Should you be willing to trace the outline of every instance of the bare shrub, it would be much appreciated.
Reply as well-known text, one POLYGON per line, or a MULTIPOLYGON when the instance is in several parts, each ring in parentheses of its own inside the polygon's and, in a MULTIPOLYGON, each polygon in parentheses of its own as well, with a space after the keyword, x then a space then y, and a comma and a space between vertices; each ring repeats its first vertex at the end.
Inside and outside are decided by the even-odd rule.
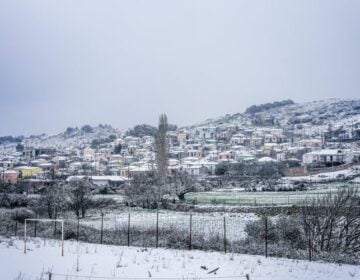
POLYGON ((87 210, 91 207, 92 198, 91 185, 87 177, 82 178, 84 179, 74 180, 70 181, 66 188, 69 195, 69 199, 70 201, 69 205, 70 207, 74 212, 77 217, 81 217, 84 218, 87 210))
POLYGON ((25 208, 19 208, 14 211, 13 211, 11 215, 12 219, 12 220, 17 221, 21 223, 24 223, 25 219, 35 218, 35 214, 32 210, 25 208))
POLYGON ((342 261, 346 256, 351 256, 355 259, 360 257, 360 198, 357 189, 353 188, 344 188, 333 194, 330 193, 322 198, 315 200, 310 204, 303 208, 303 222, 305 230, 311 243, 311 249, 315 255, 330 255, 338 261, 342 261))

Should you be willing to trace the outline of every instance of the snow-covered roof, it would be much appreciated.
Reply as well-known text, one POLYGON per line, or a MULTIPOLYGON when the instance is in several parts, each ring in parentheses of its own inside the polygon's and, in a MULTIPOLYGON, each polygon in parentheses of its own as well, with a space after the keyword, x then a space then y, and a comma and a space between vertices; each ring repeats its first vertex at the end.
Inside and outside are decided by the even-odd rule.
POLYGON ((303 139, 298 141, 300 143, 322 143, 322 140, 320 139, 303 139))
POLYGON ((335 155, 344 154, 348 152, 347 150, 331 149, 322 149, 324 150, 314 151, 306 154, 311 155, 335 155))
POLYGON ((276 162, 276 160, 272 158, 268 157, 263 157, 258 160, 260 162, 276 162))
POLYGON ((4 171, 4 174, 17 174, 19 173, 15 170, 8 170, 4 171))
POLYGON ((175 159, 169 159, 169 165, 175 165, 179 163, 179 160, 175 159))
POLYGON ((128 179, 122 176, 91 176, 90 178, 94 181, 109 181, 116 182, 127 181, 128 179))
POLYGON ((40 167, 49 167, 53 165, 52 163, 47 163, 49 162, 45 163, 39 164, 40 167))
POLYGON ((182 161, 196 161, 199 159, 195 157, 187 157, 182 159, 184 160, 182 161))

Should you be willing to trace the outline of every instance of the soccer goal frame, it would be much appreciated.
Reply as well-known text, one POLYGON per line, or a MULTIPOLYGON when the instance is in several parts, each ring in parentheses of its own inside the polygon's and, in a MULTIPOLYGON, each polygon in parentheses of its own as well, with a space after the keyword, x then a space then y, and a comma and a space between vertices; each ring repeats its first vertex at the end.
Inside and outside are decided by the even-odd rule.
POLYGON ((61 223, 61 255, 64 256, 64 220, 62 219, 25 219, 24 228, 24 254, 26 254, 27 248, 27 226, 27 222, 56 222, 61 223))

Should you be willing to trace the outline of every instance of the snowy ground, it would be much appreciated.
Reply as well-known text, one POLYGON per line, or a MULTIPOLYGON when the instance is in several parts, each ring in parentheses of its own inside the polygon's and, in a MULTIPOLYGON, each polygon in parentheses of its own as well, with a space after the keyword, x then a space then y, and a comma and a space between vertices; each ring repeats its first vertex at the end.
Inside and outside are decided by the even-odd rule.
POLYGON ((231 189, 227 189, 226 191, 215 191, 192 193, 186 195, 186 198, 190 200, 196 200, 199 204, 214 205, 239 205, 237 206, 256 205, 260 206, 271 205, 303 205, 308 202, 327 194, 329 191, 334 193, 340 188, 338 187, 349 186, 360 188, 359 181, 354 181, 350 184, 345 182, 336 182, 325 184, 312 182, 311 189, 306 191, 280 192, 262 192, 264 191, 253 192, 235 191, 231 189))
POLYGON ((263 280, 268 279, 282 279, 286 280, 297 279, 324 279, 328 280, 337 279, 360 279, 360 266, 342 265, 273 258, 267 258, 260 256, 255 256, 219 253, 215 252, 185 251, 165 249, 151 249, 128 247, 122 247, 80 243, 69 241, 65 242, 64 258, 61 254, 60 241, 34 239, 28 242, 27 255, 23 250, 23 241, 14 239, 3 239, 0 244, 0 279, 21 279, 25 280, 36 279, 48 279, 47 272, 53 272, 52 279, 150 279, 246 279, 245 275, 248 274, 251 279, 263 280), (208 273, 215 268, 219 268, 216 274, 208 273))
MULTIPOLYGON (((253 213, 233 213, 214 212, 210 213, 192 213, 192 229, 194 234, 199 234, 206 235, 206 233, 215 232, 223 233, 223 218, 226 217, 227 229, 227 238, 230 240, 237 240, 245 237, 244 231, 246 224, 250 221, 254 221, 258 219, 257 215, 253 213)), ((104 212, 104 229, 112 229, 124 227, 127 227, 129 212, 131 215, 131 227, 134 227, 144 229, 155 229, 156 225, 156 210, 132 209, 130 207, 130 211, 112 209, 104 212)), ((187 231, 189 227, 189 223, 190 213, 164 210, 159 210, 159 227, 160 231, 174 228, 187 231)), ((101 217, 99 211, 89 211, 86 218, 81 220, 81 225, 84 225, 96 228, 100 228, 101 224, 101 217)), ((73 215, 66 217, 69 218, 76 219, 73 215)))
POLYGON ((360 176, 360 171, 359 166, 355 166, 357 168, 353 167, 342 170, 330 172, 325 172, 314 175, 303 176, 283 177, 282 180, 286 183, 294 182, 295 181, 299 182, 316 183, 324 183, 328 182, 332 180, 337 180, 341 181, 355 176, 360 176))

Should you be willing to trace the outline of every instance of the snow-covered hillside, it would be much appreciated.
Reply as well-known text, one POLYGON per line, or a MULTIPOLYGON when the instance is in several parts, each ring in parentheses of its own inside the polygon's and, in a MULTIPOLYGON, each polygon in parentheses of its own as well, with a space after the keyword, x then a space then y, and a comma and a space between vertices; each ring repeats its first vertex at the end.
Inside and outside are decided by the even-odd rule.
MULTIPOLYGON (((304 136, 308 135, 317 136, 326 131, 330 128, 334 130, 344 127, 348 127, 352 125, 360 122, 360 100, 330 99, 303 103, 296 103, 268 109, 253 113, 239 113, 206 120, 205 121, 185 128, 188 129, 194 129, 206 126, 220 127, 235 124, 242 128, 262 126, 272 126, 284 128, 287 131, 291 131, 295 134, 304 136)), ((92 128, 91 132, 85 132, 81 129, 76 128, 69 132, 65 132, 54 135, 44 135, 26 138, 23 142, 26 146, 39 147, 47 147, 60 148, 89 145, 94 140, 105 139, 113 135, 120 136, 125 132, 120 130, 112 128, 110 125, 100 125, 92 128)))
POLYGON ((260 126, 264 124, 278 126, 287 129, 293 129, 295 133, 306 135, 319 134, 329 128, 329 124, 334 130, 342 126, 351 125, 360 121, 360 100, 346 100, 338 99, 321 100, 302 103, 296 103, 274 108, 251 114, 249 113, 240 113, 207 120, 189 128, 194 128, 202 126, 215 126, 231 124, 236 124, 241 127, 254 126, 260 126))
POLYGON ((274 279, 288 280, 295 279, 325 279, 329 280, 336 279, 360 279, 360 266, 355 266, 272 258, 267 258, 260 256, 241 255, 228 253, 228 254, 213 252, 189 251, 111 246, 81 243, 70 241, 65 242, 64 257, 61 256, 60 241, 35 239, 29 242, 26 255, 23 250, 23 241, 14 239, 7 239, 3 238, 0 244, 0 279, 21 279, 25 280, 36 279, 49 279, 46 273, 51 272, 53 280, 68 279, 196 279, 246 279, 246 274, 251 279, 261 280, 274 279), (216 273, 209 272, 217 269, 216 273))
POLYGON ((110 137, 117 137, 120 135, 120 131, 114 128, 109 125, 101 125, 94 127, 90 127, 88 130, 75 128, 68 128, 68 131, 54 135, 44 135, 36 137, 26 138, 23 142, 24 146, 35 147, 49 147, 53 148, 60 149, 75 147, 87 146, 91 144, 93 140, 99 140, 106 139, 110 137))

